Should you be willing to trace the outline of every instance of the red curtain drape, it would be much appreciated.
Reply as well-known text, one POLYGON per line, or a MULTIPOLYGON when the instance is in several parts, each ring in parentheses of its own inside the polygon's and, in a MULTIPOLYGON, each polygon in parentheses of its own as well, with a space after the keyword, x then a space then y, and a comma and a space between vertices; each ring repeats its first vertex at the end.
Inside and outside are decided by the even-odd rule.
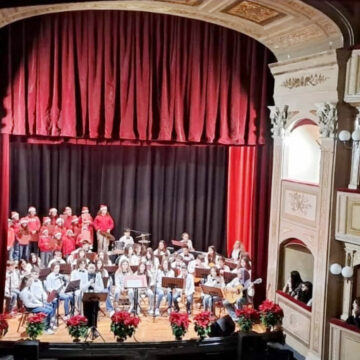
POLYGON ((228 189, 227 220, 227 229, 228 253, 230 254, 233 244, 236 240, 240 240, 244 244, 245 248, 249 253, 252 260, 252 279, 260 278, 259 277, 263 279, 263 283, 257 286, 255 300, 257 303, 265 297, 266 293, 267 262, 268 256, 268 238, 271 186, 272 164, 272 145, 268 144, 263 146, 249 147, 230 147, 229 152, 228 189))
POLYGON ((7 250, 7 225, 9 201, 9 134, 0 134, 0 202, 0 270, 0 311, 3 311, 4 289, 6 268, 7 250))
POLYGON ((251 253, 252 247, 252 241, 253 231, 252 226, 254 201, 256 181, 255 182, 256 170, 256 147, 251 147, 229 147, 228 188, 228 208, 227 227, 228 231, 227 238, 227 243, 228 253, 230 256, 233 245, 236 240, 240 240, 243 244, 247 252, 251 253))
POLYGON ((10 25, 4 29, 0 40, 1 52, 8 55, 2 57, 1 68, 6 70, 0 80, 0 88, 5 96, 2 104, 5 111, 1 131, 10 134, 70 137, 98 139, 117 139, 135 141, 154 141, 232 144, 264 144, 266 135, 266 117, 259 107, 264 101, 263 84, 269 75, 267 67, 269 52, 265 47, 245 35, 208 23, 177 17, 156 14, 114 11, 84 11, 48 15, 29 19, 10 25))

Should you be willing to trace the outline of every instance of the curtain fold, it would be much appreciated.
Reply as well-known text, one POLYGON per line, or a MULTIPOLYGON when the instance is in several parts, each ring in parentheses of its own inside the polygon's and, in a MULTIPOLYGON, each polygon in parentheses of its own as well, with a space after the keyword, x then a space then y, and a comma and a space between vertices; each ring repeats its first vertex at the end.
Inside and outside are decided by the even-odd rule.
MULTIPOLYGON (((9 207, 9 135, 5 134, 0 134, 0 202, 0 260, 0 288, 4 289, 6 268, 7 250, 7 229, 8 223, 7 223, 9 207)), ((0 311, 3 312, 4 296, 4 291, 2 290, 0 292, 0 311)))
POLYGON ((267 65, 271 55, 265 47, 243 34, 208 23, 178 17, 147 13, 112 11, 83 11, 53 14, 24 20, 10 25, 0 31, 0 45, 2 53, 1 66, 6 70, 0 81, 0 87, 3 97, 2 105, 5 115, 2 120, 1 132, 18 135, 142 141, 209 143, 235 145, 248 145, 263 144, 267 133, 266 112, 260 107, 267 102, 266 85, 270 74, 267 65))

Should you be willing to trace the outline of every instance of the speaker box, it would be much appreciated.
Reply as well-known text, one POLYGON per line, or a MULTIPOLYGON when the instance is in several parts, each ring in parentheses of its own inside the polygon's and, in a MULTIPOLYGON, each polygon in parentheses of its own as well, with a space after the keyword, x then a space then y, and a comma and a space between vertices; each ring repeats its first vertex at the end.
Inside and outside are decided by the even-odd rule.
POLYGON ((235 324, 231 317, 228 315, 219 319, 214 323, 211 326, 210 338, 211 337, 222 337, 231 335, 235 330, 235 324))

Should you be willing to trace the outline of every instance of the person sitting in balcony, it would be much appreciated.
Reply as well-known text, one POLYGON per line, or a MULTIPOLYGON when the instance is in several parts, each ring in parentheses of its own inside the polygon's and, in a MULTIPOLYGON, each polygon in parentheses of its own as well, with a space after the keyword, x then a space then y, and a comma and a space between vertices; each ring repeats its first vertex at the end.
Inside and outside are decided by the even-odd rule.
POLYGON ((352 305, 352 312, 351 314, 346 321, 347 324, 354 325, 360 328, 360 297, 356 297, 352 305))

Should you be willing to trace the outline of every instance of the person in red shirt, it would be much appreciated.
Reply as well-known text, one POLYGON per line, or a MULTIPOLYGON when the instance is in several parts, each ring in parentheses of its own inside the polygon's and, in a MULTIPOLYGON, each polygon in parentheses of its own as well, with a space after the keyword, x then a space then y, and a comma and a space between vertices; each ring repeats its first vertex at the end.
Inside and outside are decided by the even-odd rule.
POLYGON ((66 232, 65 236, 62 237, 62 251, 63 257, 66 257, 70 255, 75 249, 75 239, 73 231, 70 229, 69 228, 66 232))
POLYGON ((8 226, 7 239, 7 243, 8 259, 12 261, 13 259, 14 250, 15 240, 15 231, 12 225, 12 220, 10 219, 8 219, 8 226))
POLYGON ((93 243, 94 234, 93 233, 93 219, 91 215, 87 206, 83 206, 81 211, 81 215, 79 217, 79 226, 80 230, 82 229, 83 225, 87 225, 87 230, 90 231, 90 235, 91 243, 93 243))
POLYGON ((12 255, 14 261, 19 261, 19 243, 17 237, 20 226, 20 217, 18 212, 14 211, 12 211, 11 214, 11 218, 12 222, 11 226, 14 230, 15 238, 15 242, 13 246, 12 255))
POLYGON ((45 268, 46 267, 47 267, 50 260, 52 259, 53 255, 54 246, 54 242, 47 228, 44 228, 41 233, 40 237, 39 238, 38 245, 40 250, 40 254, 41 262, 45 268))
POLYGON ((64 225, 64 220, 60 217, 56 219, 56 224, 54 230, 54 234, 58 232, 59 232, 64 236, 66 232, 66 229, 64 225))
POLYGON ((56 232, 53 237, 54 249, 54 251, 61 251, 62 247, 62 240, 63 234, 60 232, 56 232))
POLYGON ((108 211, 108 209, 106 205, 101 205, 97 215, 95 218, 93 225, 95 229, 97 232, 97 251, 101 251, 102 250, 107 252, 108 251, 109 241, 107 237, 106 238, 106 233, 110 233, 110 232, 114 227, 114 222, 111 216, 108 211))
POLYGON ((74 216, 72 213, 72 208, 68 206, 66 207, 65 208, 63 213, 60 217, 64 220, 64 225, 65 229, 71 229, 72 223, 72 219, 77 216, 74 216))
POLYGON ((19 258, 22 259, 26 260, 28 263, 30 254, 29 249, 29 244, 32 237, 32 235, 28 228, 28 221, 25 217, 20 220, 20 226, 16 234, 17 235, 17 239, 19 243, 19 258))
POLYGON ((25 217, 28 221, 28 229, 31 233, 31 237, 29 245, 29 249, 30 253, 34 253, 38 255, 39 250, 38 249, 38 244, 39 232, 41 225, 40 219, 39 218, 36 214, 36 209, 34 206, 30 206, 28 210, 28 215, 25 217))
POLYGON ((74 234, 75 240, 79 234, 81 230, 81 228, 79 224, 79 217, 75 216, 74 216, 71 222, 71 226, 70 228, 74 234))
POLYGON ((51 221, 51 225, 54 226, 56 225, 56 220, 58 217, 58 210, 55 208, 50 208, 49 211, 48 217, 49 216, 51 221))
POLYGON ((48 230, 48 234, 51 236, 53 235, 52 231, 54 230, 54 227, 51 226, 51 221, 50 217, 43 217, 43 220, 42 225, 40 229, 40 234, 42 234, 43 230, 46 229, 48 230))

